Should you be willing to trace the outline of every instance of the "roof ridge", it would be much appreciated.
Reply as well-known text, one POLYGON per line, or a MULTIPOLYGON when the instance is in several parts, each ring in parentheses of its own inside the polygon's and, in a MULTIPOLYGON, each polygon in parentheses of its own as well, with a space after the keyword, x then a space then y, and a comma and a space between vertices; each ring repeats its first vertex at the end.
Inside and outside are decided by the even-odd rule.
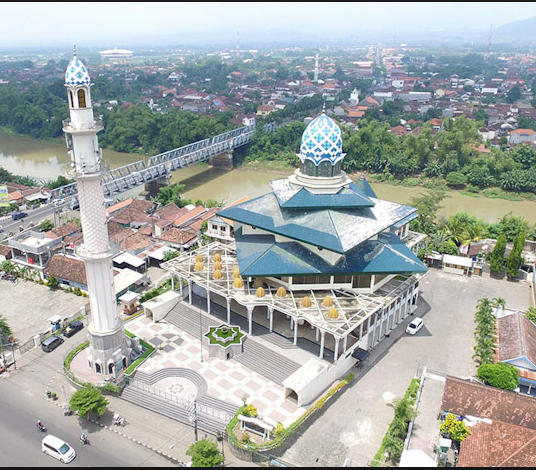
POLYGON ((327 209, 327 211, 328 215, 336 234, 337 234, 337 241, 341 250, 345 251, 344 252, 343 254, 346 254, 346 251, 343 246, 340 238, 341 236, 337 228, 337 226, 333 218, 331 213, 332 209, 327 209))
MULTIPOLYGON (((524 449, 530 444, 536 440, 536 435, 526 443, 519 448, 509 456, 496 466, 500 467, 509 460, 524 449)), ((536 432, 536 431, 532 430, 533 429, 523 427, 523 429, 528 429, 532 432, 536 432)))
POLYGON ((522 321, 521 320, 520 316, 523 315, 519 311, 517 315, 518 327, 518 332, 520 341, 521 351, 522 356, 526 356, 526 351, 524 337, 524 326, 522 321))

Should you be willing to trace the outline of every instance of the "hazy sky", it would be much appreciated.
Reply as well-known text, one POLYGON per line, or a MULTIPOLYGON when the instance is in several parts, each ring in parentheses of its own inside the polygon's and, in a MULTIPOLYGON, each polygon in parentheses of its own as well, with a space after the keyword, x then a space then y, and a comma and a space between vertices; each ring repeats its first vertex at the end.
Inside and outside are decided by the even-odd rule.
POLYGON ((163 3, 131 2, 127 3, 81 2, 18 3, 2 2, 0 6, 0 47, 65 45, 75 43, 81 46, 102 45, 115 46, 140 45, 147 41, 157 44, 181 43, 217 43, 223 41, 234 43, 239 29, 242 43, 270 38, 277 40, 296 37, 333 39, 362 36, 369 32, 378 32, 401 35, 405 32, 443 30, 457 32, 464 30, 489 30, 491 24, 497 27, 503 24, 536 16, 536 3, 508 2, 493 3, 433 2, 422 3, 412 2, 295 3, 263 2, 256 3, 216 2, 191 3, 187 2, 163 3))

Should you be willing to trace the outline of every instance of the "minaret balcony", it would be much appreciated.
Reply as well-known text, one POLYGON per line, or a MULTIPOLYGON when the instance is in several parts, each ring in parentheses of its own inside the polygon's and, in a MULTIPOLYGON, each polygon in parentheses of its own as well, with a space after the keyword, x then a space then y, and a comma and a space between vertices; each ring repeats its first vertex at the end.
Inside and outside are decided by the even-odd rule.
POLYGON ((62 121, 63 127, 63 131, 71 134, 78 133, 98 132, 104 129, 102 117, 98 117, 93 119, 93 121, 85 123, 79 123, 73 124, 71 120, 67 119, 62 121))

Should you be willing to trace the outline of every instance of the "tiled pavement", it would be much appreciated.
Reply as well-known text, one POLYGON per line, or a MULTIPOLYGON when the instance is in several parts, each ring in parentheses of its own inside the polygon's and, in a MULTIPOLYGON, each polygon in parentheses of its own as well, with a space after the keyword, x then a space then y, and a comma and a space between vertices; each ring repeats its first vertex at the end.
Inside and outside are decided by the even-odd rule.
MULTIPOLYGON (((166 323, 156 324, 143 316, 127 324, 127 329, 158 348, 156 353, 147 360, 139 369, 143 373, 151 374, 165 368, 184 368, 194 370, 204 377, 208 384, 207 395, 238 406, 242 406, 242 399, 245 394, 249 395, 248 402, 256 406, 261 417, 274 425, 281 421, 286 428, 307 410, 285 400, 283 388, 234 360, 223 361, 216 358, 209 358, 206 344, 203 345, 203 358, 201 362, 201 348, 199 338, 195 338, 174 326, 166 323)), ((159 387, 157 382, 154 386, 159 387)))

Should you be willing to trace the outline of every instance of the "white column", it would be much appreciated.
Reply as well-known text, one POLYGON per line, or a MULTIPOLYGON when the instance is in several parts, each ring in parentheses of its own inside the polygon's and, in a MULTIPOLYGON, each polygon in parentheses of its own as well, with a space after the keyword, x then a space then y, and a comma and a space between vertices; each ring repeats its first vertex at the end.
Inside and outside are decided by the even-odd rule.
POLYGON ((296 320, 294 326, 294 340, 293 344, 296 346, 298 342, 298 320, 296 320))
POLYGON ((336 337, 334 337, 335 341, 334 359, 334 362, 337 362, 338 360, 338 355, 339 345, 340 339, 336 337))
POLYGON ((226 299, 227 307, 227 324, 230 325, 231 321, 231 308, 230 310, 231 303, 231 299, 229 298, 226 299))
POLYGON ((210 292, 207 288, 206 290, 207 296, 207 313, 210 314, 210 307, 211 309, 210 300, 210 292))
POLYGON ((183 294, 183 280, 184 279, 180 278, 180 295, 182 298, 183 294))
POLYGON ((315 340, 317 343, 320 339, 320 331, 317 327, 316 329, 315 336, 315 340))
POLYGON ((347 342, 348 336, 345 336, 343 340, 343 353, 346 353, 347 347, 347 342))
POLYGON ((193 280, 192 282, 189 278, 188 281, 188 285, 189 301, 189 305, 192 305, 192 294, 193 280))
POLYGON ((269 319, 270 320, 269 325, 269 329, 271 333, 273 330, 273 326, 274 308, 272 307, 268 307, 269 319))
POLYGON ((175 289, 174 276, 172 273, 171 278, 171 283, 172 291, 175 291, 175 289))
POLYGON ((294 320, 291 316, 290 318, 290 330, 293 331, 294 325, 294 320))
POLYGON ((324 354, 325 336, 325 332, 323 331, 321 331, 321 341, 320 348, 320 352, 319 356, 321 360, 322 359, 324 354))
POLYGON ((252 318, 253 306, 247 306, 248 325, 249 329, 249 335, 252 335, 252 318))

